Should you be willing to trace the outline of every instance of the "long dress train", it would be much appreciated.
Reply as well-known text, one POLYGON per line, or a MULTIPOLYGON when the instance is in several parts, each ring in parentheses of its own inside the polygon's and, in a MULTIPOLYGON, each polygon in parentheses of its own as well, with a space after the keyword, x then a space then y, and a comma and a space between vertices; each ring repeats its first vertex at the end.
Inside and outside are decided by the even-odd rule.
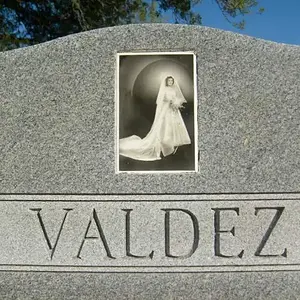
POLYGON ((176 148, 182 145, 191 144, 191 141, 180 111, 179 108, 182 104, 186 102, 176 81, 174 81, 174 86, 165 86, 165 79, 161 84, 156 103, 157 104, 154 121, 148 134, 143 139, 133 134, 132 136, 120 139, 119 144, 119 154, 136 160, 149 161, 157 160, 161 159, 161 153, 165 156, 172 154, 176 148))

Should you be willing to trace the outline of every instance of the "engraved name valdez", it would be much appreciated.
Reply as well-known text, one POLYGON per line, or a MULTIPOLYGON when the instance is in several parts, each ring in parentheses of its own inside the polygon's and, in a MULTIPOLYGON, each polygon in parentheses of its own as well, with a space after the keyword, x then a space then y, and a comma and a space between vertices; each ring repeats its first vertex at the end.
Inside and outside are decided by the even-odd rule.
POLYGON ((278 241, 275 234, 280 226, 285 210, 285 206, 268 206, 252 204, 246 207, 239 207, 235 204, 226 207, 224 203, 218 206, 214 202, 202 208, 201 201, 187 208, 181 203, 172 207, 171 201, 167 206, 163 204, 147 204, 148 206, 139 207, 135 204, 119 207, 116 203, 113 210, 100 205, 90 206, 76 231, 77 238, 72 239, 72 246, 67 245, 64 237, 72 232, 70 228, 78 219, 80 209, 70 205, 57 209, 56 213, 60 217, 49 227, 49 215, 46 208, 37 206, 29 208, 42 242, 35 247, 41 247, 41 251, 46 248, 49 253, 44 253, 51 261, 55 260, 57 253, 67 246, 71 249, 70 255, 76 260, 83 260, 93 255, 86 250, 92 246, 101 249, 101 260, 107 262, 125 259, 129 259, 153 261, 157 258, 164 258, 175 261, 191 259, 199 254, 202 247, 207 249, 206 255, 216 259, 236 260, 241 261, 250 257, 252 259, 267 258, 288 259, 288 250, 283 239, 278 241), (249 232, 253 234, 256 228, 260 228, 255 239, 251 239, 249 232), (164 242, 155 244, 155 239, 164 242), (247 224, 242 224, 241 220, 247 220, 247 224), (151 239, 148 238, 151 230, 151 239), (202 235, 207 237, 202 240, 202 235), (253 224, 254 228, 248 228, 253 224))

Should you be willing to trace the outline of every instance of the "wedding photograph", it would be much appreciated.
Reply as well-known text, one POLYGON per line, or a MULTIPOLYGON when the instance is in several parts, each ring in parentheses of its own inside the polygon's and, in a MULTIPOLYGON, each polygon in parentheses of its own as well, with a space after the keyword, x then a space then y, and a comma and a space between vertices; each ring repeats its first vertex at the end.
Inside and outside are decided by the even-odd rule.
POLYGON ((197 160, 197 101, 196 78, 196 58, 192 52, 172 52, 166 53, 155 52, 151 53, 118 53, 117 59, 116 106, 116 149, 117 157, 116 172, 197 172, 197 160))

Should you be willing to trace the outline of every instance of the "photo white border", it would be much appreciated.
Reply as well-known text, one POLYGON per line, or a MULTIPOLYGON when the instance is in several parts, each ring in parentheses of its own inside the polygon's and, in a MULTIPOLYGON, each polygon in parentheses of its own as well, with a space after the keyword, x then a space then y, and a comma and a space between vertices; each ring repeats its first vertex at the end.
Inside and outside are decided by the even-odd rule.
POLYGON ((115 104, 115 173, 118 174, 126 173, 135 174, 162 174, 195 173, 199 172, 198 159, 198 118, 197 120, 198 112, 198 92, 197 69, 197 59, 196 54, 192 51, 166 52, 136 52, 121 52, 116 54, 116 63, 115 86, 115 98, 114 96, 115 104), (130 171, 121 171, 119 168, 119 162, 120 158, 119 151, 119 84, 120 56, 137 56, 139 55, 143 56, 150 55, 193 55, 193 75, 194 97, 194 151, 195 155, 194 160, 195 170, 168 170, 164 171, 160 170, 130 171))

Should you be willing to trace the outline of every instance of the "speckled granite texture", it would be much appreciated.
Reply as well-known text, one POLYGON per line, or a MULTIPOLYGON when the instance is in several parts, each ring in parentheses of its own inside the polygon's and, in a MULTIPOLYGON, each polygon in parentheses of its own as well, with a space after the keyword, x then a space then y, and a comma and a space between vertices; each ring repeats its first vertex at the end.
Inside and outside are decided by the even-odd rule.
POLYGON ((1 112, 0 164, 1 192, 28 193, 134 193, 199 192, 204 193, 233 192, 299 191, 300 173, 300 48, 269 42, 231 33, 203 27, 159 24, 161 25, 135 25, 97 30, 70 36, 36 46, 0 54, 0 90, 1 112), (197 174, 179 174, 141 175, 115 174, 115 107, 114 103, 115 93, 116 53, 132 51, 193 51, 197 54, 198 78, 199 170, 197 174))
MULTIPOLYGON (((69 36, 36 46, 7 52, 0 54, 0 193, 19 193, 121 194, 139 193, 249 193, 300 192, 300 47, 274 43, 205 27, 163 24, 133 25, 97 30, 69 36), (115 95, 116 53, 132 51, 192 51, 197 55, 198 95, 198 145, 200 156, 198 173, 172 174, 115 174, 115 95)), ((300 272, 296 271, 266 272, 184 273, 144 274, 17 272, 0 272, 0 299, 233 299, 300 299, 300 272)), ((18 216, 12 213, 11 218, 18 216)))

